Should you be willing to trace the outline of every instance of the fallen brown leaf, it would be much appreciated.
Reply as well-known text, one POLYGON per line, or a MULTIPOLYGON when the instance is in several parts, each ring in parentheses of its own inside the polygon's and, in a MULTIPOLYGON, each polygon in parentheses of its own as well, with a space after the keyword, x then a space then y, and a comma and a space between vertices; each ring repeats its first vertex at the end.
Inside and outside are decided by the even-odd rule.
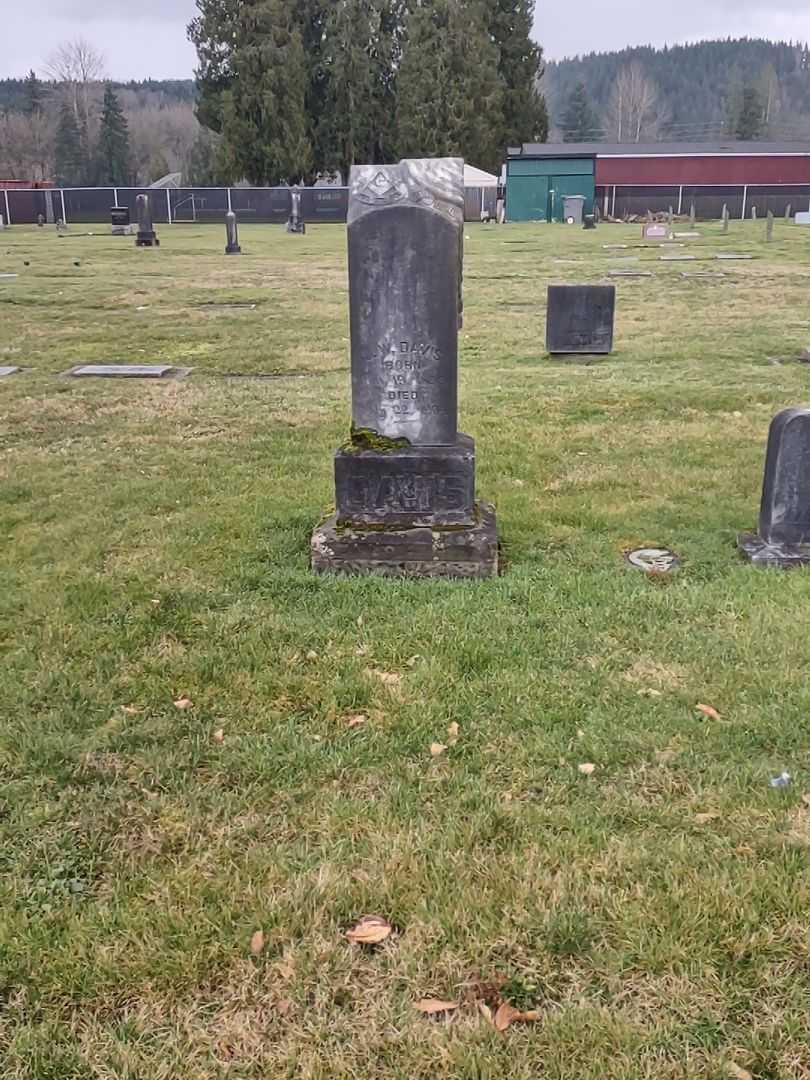
POLYGON ((706 824, 719 818, 720 818, 720 814, 711 812, 707 813, 703 813, 695 815, 695 822, 698 824, 706 824))
POLYGON ((532 1022, 540 1019, 540 1012, 536 1010, 520 1011, 507 1002, 503 1002, 496 1011, 493 1021, 494 1025, 498 1031, 503 1032, 514 1022, 532 1022))
POLYGON ((347 725, 350 728, 355 728, 366 723, 367 717, 363 714, 357 714, 348 718, 347 725))
POLYGON ((276 1012, 283 1017, 287 1016, 290 1012, 292 1008, 292 1002, 288 999, 282 999, 275 1003, 276 1012))
POLYGON ((262 930, 258 929, 253 934, 250 941, 250 951, 255 957, 263 951, 265 943, 265 937, 262 930))
POLYGON ((193 703, 188 697, 182 696, 173 702, 175 707, 180 710, 186 710, 192 707, 193 703))
POLYGON ((121 706, 123 712, 128 715, 134 715, 138 714, 141 710, 135 706, 129 705, 121 706))
POLYGON ((212 734, 212 738, 214 742, 220 744, 224 743, 225 736, 224 729, 220 728, 215 730, 212 734))
POLYGON ((366 674, 377 679, 390 689, 395 689, 402 683, 402 675, 398 673, 382 671, 377 669, 367 669, 366 674))
POLYGON ((720 715, 716 709, 710 705, 699 703, 695 707, 697 711, 701 712, 710 719, 719 720, 721 719, 720 715))
POLYGON ((659 698, 663 696, 661 691, 653 688, 647 688, 645 689, 639 689, 636 693, 640 696, 652 698, 659 698))
POLYGON ((418 1001, 414 1004, 414 1008, 418 1011, 426 1015, 433 1015, 450 1012, 458 1009, 460 1003, 453 1001, 447 1001, 431 998, 426 998, 418 1001))
POLYGON ((306 659, 309 661, 314 661, 318 659, 318 653, 313 650, 309 650, 306 654, 306 659))
POLYGON ((435 742, 430 745, 430 752, 433 757, 439 756, 445 752, 448 748, 446 745, 435 742))
POLYGON ((727 1070, 730 1076, 736 1078, 736 1080, 753 1080, 752 1074, 734 1063, 727 1063, 727 1070))
POLYGON ((380 916, 372 915, 362 916, 353 927, 346 931, 346 938, 355 944, 372 945, 378 944, 387 939, 392 932, 392 926, 387 920, 380 916))
POLYGON ((587 776, 591 776, 595 772, 596 766, 594 763, 582 763, 578 765, 578 771, 583 775, 587 776))

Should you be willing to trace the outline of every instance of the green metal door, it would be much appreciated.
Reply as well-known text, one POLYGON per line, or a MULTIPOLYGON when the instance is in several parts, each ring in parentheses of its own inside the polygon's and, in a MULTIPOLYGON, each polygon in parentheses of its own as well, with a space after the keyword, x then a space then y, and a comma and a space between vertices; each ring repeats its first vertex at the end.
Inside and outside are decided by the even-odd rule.
MULTIPOLYGON (((564 197, 570 195, 583 195, 586 199, 584 213, 591 213, 593 209, 593 202, 595 193, 594 176, 586 174, 579 175, 555 175, 549 179, 549 189, 554 192, 553 201, 553 209, 550 205, 549 214, 549 220, 561 221, 563 215, 564 197)), ((551 196, 548 202, 552 202, 551 196)))
POLYGON ((507 220, 512 222, 521 221, 546 221, 548 209, 548 193, 549 189, 548 176, 519 176, 509 175, 507 186, 507 220))

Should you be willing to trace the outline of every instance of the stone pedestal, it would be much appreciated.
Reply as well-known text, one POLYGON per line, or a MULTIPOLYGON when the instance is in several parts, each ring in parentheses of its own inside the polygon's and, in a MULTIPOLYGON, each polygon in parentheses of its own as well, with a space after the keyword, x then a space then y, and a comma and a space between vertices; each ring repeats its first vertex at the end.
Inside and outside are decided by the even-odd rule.
POLYGON ((136 247, 144 247, 159 246, 159 240, 153 227, 149 198, 146 194, 137 195, 136 202, 138 225, 136 237, 136 247))
POLYGON ((457 345, 460 320, 464 190, 461 159, 403 161, 397 166, 362 166, 352 168, 348 224, 353 436, 335 455, 336 513, 314 530, 310 549, 315 573, 368 573, 389 576, 488 578, 498 573, 498 545, 494 507, 475 501, 475 448, 473 439, 457 431, 457 345))

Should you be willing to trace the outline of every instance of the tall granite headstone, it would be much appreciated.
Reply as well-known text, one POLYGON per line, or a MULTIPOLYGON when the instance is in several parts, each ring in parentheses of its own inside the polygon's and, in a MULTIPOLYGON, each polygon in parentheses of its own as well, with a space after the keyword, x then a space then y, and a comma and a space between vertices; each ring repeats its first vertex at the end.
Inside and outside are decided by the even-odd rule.
POLYGON ((758 534, 742 534, 738 540, 740 550, 753 563, 766 566, 783 567, 810 565, 810 408, 790 408, 778 414, 770 426, 758 534))
POLYGON ((301 210, 301 193, 297 188, 293 188, 291 194, 291 212, 287 224, 287 232, 295 234, 306 234, 306 226, 303 220, 301 210))
POLYGON ((314 531, 312 539, 312 567, 315 572, 482 578, 497 574, 498 554, 494 508, 475 501, 475 449, 473 440, 457 430, 457 363, 461 302, 464 207, 463 161, 448 159, 405 160, 394 166, 356 166, 351 169, 348 226, 352 408, 352 434, 335 456, 336 513, 314 531))
POLYGON ((139 194, 136 199, 137 228, 136 241, 136 247, 144 247, 159 246, 159 240, 154 230, 150 204, 148 194, 139 194))
POLYGON ((236 215, 233 211, 226 212, 226 244, 225 255, 241 254, 241 248, 238 241, 238 231, 236 215))

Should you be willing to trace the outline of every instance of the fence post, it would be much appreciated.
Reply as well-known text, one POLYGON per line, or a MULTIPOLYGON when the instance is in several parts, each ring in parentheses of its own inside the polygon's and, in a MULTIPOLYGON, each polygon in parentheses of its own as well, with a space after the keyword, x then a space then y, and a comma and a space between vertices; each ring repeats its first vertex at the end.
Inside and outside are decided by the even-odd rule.
POLYGON ((65 225, 68 224, 66 216, 65 202, 64 195, 64 189, 60 188, 60 196, 62 211, 62 220, 65 225))
POLYGON ((611 216, 615 218, 616 200, 616 186, 614 183, 613 190, 613 194, 612 209, 611 216))
POLYGON ((118 188, 116 187, 113 189, 114 193, 114 205, 117 206, 119 205, 118 200, 118 188))
POLYGON ((683 185, 681 185, 679 189, 678 208, 677 213, 679 217, 682 214, 683 204, 683 185))
POLYGON ((227 204, 228 212, 232 212, 231 195, 231 190, 229 186, 226 190, 227 196, 227 204))
POLYGON ((167 214, 168 222, 171 226, 172 222, 172 216, 170 194, 170 190, 168 187, 166 190, 167 210, 167 214))
POLYGON ((745 185, 743 191, 742 218, 743 222, 746 218, 748 189, 748 185, 745 185))
POLYGON ((4 199, 6 216, 5 220, 7 225, 11 225, 10 210, 9 205, 8 190, 4 188, 4 199))

